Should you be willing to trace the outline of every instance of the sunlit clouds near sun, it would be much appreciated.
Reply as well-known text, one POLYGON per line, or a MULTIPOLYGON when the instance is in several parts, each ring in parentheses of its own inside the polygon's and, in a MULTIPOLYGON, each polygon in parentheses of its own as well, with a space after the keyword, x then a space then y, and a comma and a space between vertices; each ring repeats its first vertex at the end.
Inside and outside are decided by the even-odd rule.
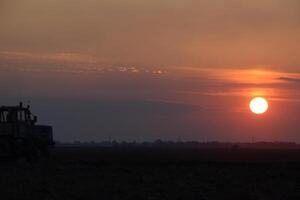
MULTIPOLYGON (((11 71, 19 71, 18 76, 26 78, 26 76, 41 76, 45 77, 44 81, 55 79, 55 73, 61 73, 58 77, 65 77, 66 81, 73 80, 72 74, 81 74, 85 76, 78 79, 76 84, 80 85, 84 78, 84 83, 93 82, 84 92, 93 90, 93 88, 102 88, 102 84, 108 86, 112 84, 115 92, 110 91, 109 87, 103 88, 107 93, 118 95, 118 84, 121 91, 126 84, 131 92, 127 94, 134 98, 154 99, 164 101, 178 102, 201 105, 204 100, 213 97, 222 96, 226 98, 234 97, 245 98, 260 96, 264 96, 276 101, 299 101, 300 97, 297 91, 300 83, 300 74, 295 72, 288 72, 271 70, 267 67, 259 66, 240 67, 243 69, 231 68, 214 68, 178 66, 146 66, 135 64, 112 63, 102 58, 94 55, 78 53, 40 53, 28 52, 4 51, 0 53, 0 68, 3 73, 11 71), (126 77, 130 74, 138 76, 132 79, 126 77), (143 85, 147 86, 144 90, 140 87, 143 85), (150 75, 155 79, 149 77, 145 78, 146 75, 150 75), (21 74, 29 72, 34 74, 21 74), (109 84, 104 83, 110 79, 109 84), (153 77, 160 77, 157 79, 153 77)), ((64 86, 59 88, 64 91, 64 86)), ((76 88, 82 88, 81 85, 76 88)))
POLYGON ((193 80, 195 83, 191 86, 189 91, 186 91, 187 93, 212 96, 235 97, 239 97, 246 98, 258 96, 265 96, 273 100, 300 101, 300 95, 297 93, 299 85, 300 75, 299 73, 283 72, 266 69, 262 67, 251 67, 254 69, 239 69, 221 68, 217 69, 201 68, 186 68, 178 69, 177 73, 180 73, 188 79, 193 80))

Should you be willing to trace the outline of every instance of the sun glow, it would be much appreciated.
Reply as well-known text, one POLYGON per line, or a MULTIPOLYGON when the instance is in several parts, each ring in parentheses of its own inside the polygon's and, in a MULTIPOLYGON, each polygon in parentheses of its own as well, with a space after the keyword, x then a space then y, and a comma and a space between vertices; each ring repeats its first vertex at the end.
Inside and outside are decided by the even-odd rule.
POLYGON ((261 97, 257 97, 253 98, 250 102, 249 106, 251 111, 256 114, 261 114, 265 113, 268 109, 268 103, 266 99, 261 97))

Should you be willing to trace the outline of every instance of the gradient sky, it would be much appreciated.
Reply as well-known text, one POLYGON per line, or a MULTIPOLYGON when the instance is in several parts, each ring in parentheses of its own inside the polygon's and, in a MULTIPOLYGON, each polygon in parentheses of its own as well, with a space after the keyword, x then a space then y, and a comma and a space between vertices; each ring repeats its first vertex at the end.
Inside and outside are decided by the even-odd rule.
POLYGON ((105 140, 109 138, 120 140, 154 140, 159 138, 169 140, 190 140, 251 141, 252 136, 257 140, 276 141, 280 140, 300 142, 300 11, 300 2, 296 0, 253 0, 249 1, 235 0, 151 0, 146 1, 134 0, 0 0, 0 104, 15 104, 19 101, 30 102, 41 123, 48 123, 54 126, 56 139, 62 141, 85 140, 105 140), (255 96, 264 96, 269 100, 270 108, 267 113, 259 117, 251 113, 248 108, 249 100, 255 96))

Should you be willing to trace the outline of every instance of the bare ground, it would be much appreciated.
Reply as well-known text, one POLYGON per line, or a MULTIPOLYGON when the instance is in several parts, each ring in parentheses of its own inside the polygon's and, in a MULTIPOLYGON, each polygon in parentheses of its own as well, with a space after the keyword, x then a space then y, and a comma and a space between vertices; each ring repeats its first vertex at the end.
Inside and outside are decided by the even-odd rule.
POLYGON ((223 199, 252 199, 279 200, 300 199, 300 163, 298 150, 241 150, 235 151, 222 149, 212 150, 178 149, 165 149, 121 148, 117 149, 105 148, 70 147, 56 149, 49 160, 44 160, 34 163, 29 163, 23 160, 15 161, 2 161, 0 167, 0 187, 2 199, 79 199, 183 199, 223 199))

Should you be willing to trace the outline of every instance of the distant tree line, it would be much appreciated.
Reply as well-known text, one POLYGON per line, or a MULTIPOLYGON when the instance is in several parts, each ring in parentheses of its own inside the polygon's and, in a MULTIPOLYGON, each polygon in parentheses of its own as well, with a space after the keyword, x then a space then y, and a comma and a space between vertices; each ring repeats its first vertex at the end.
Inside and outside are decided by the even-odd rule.
POLYGON ((92 141, 84 142, 80 141, 68 142, 62 142, 56 141, 56 146, 78 146, 101 147, 137 147, 170 148, 231 148, 235 149, 244 148, 248 148, 271 149, 276 149, 276 148, 280 149, 284 148, 285 149, 295 149, 300 148, 300 144, 293 142, 285 142, 281 141, 269 142, 256 142, 252 143, 240 142, 227 142, 211 141, 207 142, 191 141, 165 141, 158 139, 158 140, 151 142, 123 141, 119 142, 114 140, 112 141, 102 141, 98 142, 92 141))

